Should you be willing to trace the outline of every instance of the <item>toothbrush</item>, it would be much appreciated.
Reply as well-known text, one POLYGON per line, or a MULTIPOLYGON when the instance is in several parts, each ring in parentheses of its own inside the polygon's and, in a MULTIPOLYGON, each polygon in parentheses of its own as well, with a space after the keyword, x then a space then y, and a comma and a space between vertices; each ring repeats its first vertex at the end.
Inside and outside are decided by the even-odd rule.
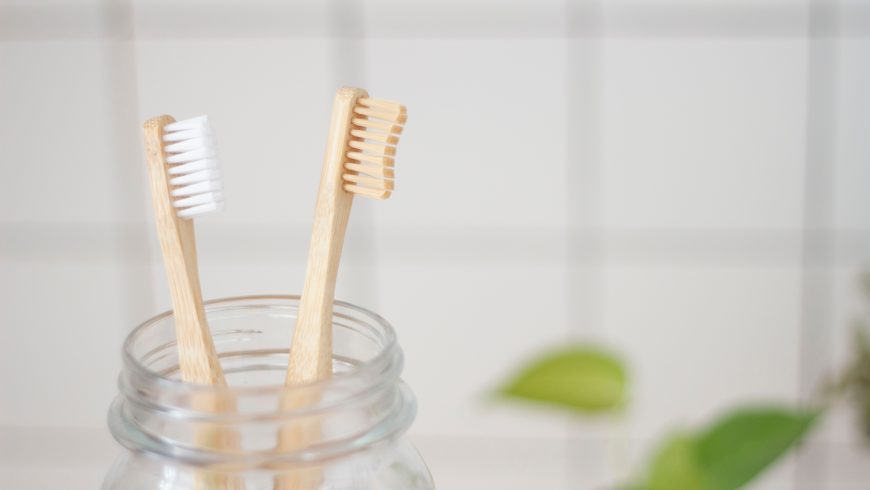
POLYGON ((146 157, 151 181, 154 212, 174 310, 180 374, 183 381, 211 385, 226 385, 206 320, 200 288, 193 221, 193 217, 220 210, 223 206, 219 171, 216 167, 214 140, 206 115, 178 122, 165 115, 150 119, 144 123, 146 157))
MULTIPOLYGON (((394 163, 395 147, 406 120, 406 108, 397 102, 369 98, 364 89, 345 87, 338 90, 335 96, 316 205, 305 280, 290 351, 285 383, 287 387, 310 383, 329 378, 332 373, 332 319, 335 285, 345 233, 354 196, 358 195, 378 199, 388 199, 394 188, 394 163)), ((284 426, 279 433, 279 449, 285 451, 300 448, 317 439, 320 429, 318 422, 306 423, 284 426)), ((277 479, 275 488, 282 490, 315 488, 323 477, 317 467, 300 470, 277 479)), ((293 409, 315 402, 319 394, 307 389, 305 395, 291 394, 282 401, 283 409, 293 409)))
MULTIPOLYGON (((226 383, 205 315, 199 279, 193 218, 222 209, 224 201, 221 192, 220 174, 215 157, 214 137, 206 115, 177 122, 171 116, 163 115, 144 122, 144 138, 147 164, 151 182, 153 203, 158 233, 173 305, 180 376, 184 382, 225 387, 226 383)), ((235 449, 239 446, 238 436, 233 430, 205 423, 195 429, 195 441, 198 446, 219 449, 235 449)), ((204 489, 244 490, 243 479, 222 473, 204 470, 195 477, 196 488, 204 489)), ((235 402, 225 393, 198 393, 193 396, 191 403, 194 409, 207 412, 230 412, 235 410, 235 402)))
POLYGON ((332 116, 318 194, 304 286, 296 323, 285 382, 289 386, 311 382, 329 377, 332 372, 332 316, 335 286, 344 237, 354 196, 359 195, 379 199, 387 199, 394 189, 393 172, 395 148, 406 118, 406 110, 400 103, 370 98, 365 90, 345 87, 338 90, 334 100, 332 116))

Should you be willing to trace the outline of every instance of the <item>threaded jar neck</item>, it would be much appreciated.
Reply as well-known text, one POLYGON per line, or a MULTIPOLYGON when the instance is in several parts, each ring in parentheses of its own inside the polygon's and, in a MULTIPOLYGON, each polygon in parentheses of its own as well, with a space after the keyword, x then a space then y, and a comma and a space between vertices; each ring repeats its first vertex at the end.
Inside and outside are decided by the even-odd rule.
POLYGON ((189 384, 180 380, 174 320, 171 310, 147 321, 132 331, 123 345, 123 366, 119 381, 119 394, 109 412, 109 426, 115 438, 130 450, 147 452, 196 464, 218 465, 229 468, 265 468, 284 467, 329 459, 377 445, 400 436, 410 425, 417 410, 412 392, 400 379, 404 359, 392 327, 376 313, 345 303, 335 302, 333 317, 333 376, 328 380, 291 387, 283 386, 299 301, 298 296, 251 296, 214 300, 206 304, 206 315, 229 387, 189 384), (292 445, 278 443, 278 433, 302 427, 310 435, 292 445), (289 400, 306 400, 302 403, 285 403, 289 400))

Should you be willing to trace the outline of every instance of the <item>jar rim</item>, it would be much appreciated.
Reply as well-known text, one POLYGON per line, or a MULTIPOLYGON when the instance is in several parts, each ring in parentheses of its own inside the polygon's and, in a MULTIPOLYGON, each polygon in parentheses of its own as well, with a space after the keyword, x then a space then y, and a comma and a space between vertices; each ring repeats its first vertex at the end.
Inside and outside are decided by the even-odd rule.
MULTIPOLYGON (((289 387, 282 384, 276 385, 238 386, 229 387, 191 383, 167 377, 151 369, 138 359, 133 350, 136 342, 148 328, 173 316, 175 310, 171 309, 146 320, 131 331, 127 336, 122 347, 122 359, 124 368, 136 377, 163 390, 176 390, 192 393, 223 391, 230 391, 238 395, 266 395, 277 391, 284 393, 295 390, 312 390, 335 382, 335 378, 350 375, 357 376, 380 372, 393 361, 397 347, 397 337, 394 329, 390 323, 380 315, 368 309, 335 299, 333 309, 345 309, 362 315, 375 323, 380 330, 381 344, 379 351, 372 358, 358 364, 351 371, 344 373, 337 373, 333 378, 302 383, 289 387)), ((283 295, 261 294, 216 298, 202 302, 206 310, 223 305, 229 308, 238 307, 237 303, 249 301, 289 301, 292 307, 294 302, 297 307, 301 299, 301 295, 283 295)), ((336 310, 334 316, 340 318, 350 318, 336 310)))
MULTIPOLYGON (((170 376, 176 369, 155 370, 148 360, 154 353, 173 345, 175 341, 160 344, 155 348, 147 335, 152 327, 166 326, 173 314, 171 310, 150 318, 130 332, 121 350, 124 364, 119 381, 120 393, 109 411, 109 426, 116 440, 130 449, 174 458, 196 464, 225 464, 249 467, 266 467, 272 464, 301 464, 356 451, 396 437, 409 427, 416 414, 416 404, 412 391, 399 379, 404 359, 393 327, 381 316, 369 310, 345 302, 334 301, 333 325, 337 327, 360 326, 364 329, 349 328, 349 332, 363 336, 375 345, 375 350, 355 359, 350 369, 337 372, 328 379, 288 387, 282 384, 220 386, 189 383, 170 376), (287 450, 276 450, 271 444, 261 447, 263 430, 271 431, 288 423, 305 423, 306 420, 343 420, 328 435, 309 445, 287 450), (185 427, 203 425, 251 433, 255 444, 242 453, 232 449, 221 449, 199 445, 185 427), (201 396, 210 401, 216 395, 226 400, 241 400, 246 409, 222 411, 200 410, 193 402, 201 396), (315 402, 300 407, 271 402, 316 393, 315 402), (265 405, 255 400, 266 400, 265 405)), ((284 317, 293 316, 299 310, 299 295, 249 295, 216 299, 205 302, 205 315, 231 313, 284 317)))

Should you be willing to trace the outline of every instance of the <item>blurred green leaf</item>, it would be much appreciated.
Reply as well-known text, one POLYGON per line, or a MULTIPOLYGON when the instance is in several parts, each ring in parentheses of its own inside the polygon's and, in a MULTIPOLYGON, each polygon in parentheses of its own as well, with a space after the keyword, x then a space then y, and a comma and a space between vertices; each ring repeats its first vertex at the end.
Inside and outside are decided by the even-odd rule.
POLYGON ((750 408, 737 411, 727 415, 699 434, 696 439, 697 461, 703 469, 710 490, 727 490, 736 489, 750 481, 797 443, 812 425, 816 417, 816 412, 800 411, 774 408, 768 409, 750 408))
POLYGON ((577 345, 546 354, 532 362, 521 370, 518 375, 499 390, 499 394, 509 397, 547 403, 579 412, 592 413, 608 411, 621 407, 625 401, 627 380, 626 370, 619 359, 595 347, 577 345))
POLYGON ((774 408, 744 408, 731 412, 704 429, 693 433, 682 433, 670 437, 655 451, 644 482, 623 488, 635 490, 733 490, 742 487, 760 474, 769 466, 801 440, 815 420, 817 414, 813 412, 774 408))
POLYGON ((647 485, 643 486, 644 490, 705 490, 703 470, 699 466, 696 453, 695 442, 691 436, 684 434, 680 434, 671 437, 661 446, 653 458, 648 479, 647 485))

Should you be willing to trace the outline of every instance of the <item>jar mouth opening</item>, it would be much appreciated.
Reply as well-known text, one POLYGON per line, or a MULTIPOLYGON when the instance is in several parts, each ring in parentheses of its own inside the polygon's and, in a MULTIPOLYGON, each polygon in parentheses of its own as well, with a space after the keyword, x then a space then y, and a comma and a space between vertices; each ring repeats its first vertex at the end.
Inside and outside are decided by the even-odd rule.
MULTIPOLYGON (((299 384, 289 387, 282 384, 219 386, 191 383, 167 376, 149 367, 135 351, 136 343, 140 342, 149 329, 165 321, 173 316, 173 310, 168 310, 145 321, 130 332, 122 346, 122 359, 124 367, 130 374, 145 383, 165 391, 176 391, 188 394, 223 392, 231 392, 236 396, 266 396, 291 393, 295 390, 304 391, 314 391, 328 386, 345 377, 376 377, 389 368, 396 358, 398 347, 395 331, 387 320, 370 310, 337 299, 334 303, 334 319, 355 321, 349 314, 354 314, 367 320, 373 328, 371 333, 377 337, 378 351, 370 358, 355 364, 351 370, 337 373, 329 379, 299 384)), ((272 308, 282 302, 284 307, 297 308, 301 297, 297 295, 275 295, 263 294, 219 298, 208 300, 203 303, 207 314, 225 309, 272 308), (258 306, 252 306, 256 303, 262 303, 258 306)), ((286 348, 289 353, 289 343, 286 348)))
POLYGON ((333 375, 325 380, 291 386, 284 384, 300 297, 288 295, 251 295, 210 300, 204 303, 209 328, 214 334, 216 350, 228 385, 208 385, 185 382, 180 377, 178 344, 172 310, 162 313, 137 326, 128 336, 122 348, 123 367, 119 380, 119 395, 109 412, 109 424, 115 439, 131 449, 176 458, 196 464, 243 464, 249 467, 288 463, 301 464, 351 452, 395 437, 408 428, 416 412, 414 396, 400 379, 404 359, 392 326, 378 314, 346 302, 334 301, 332 316, 333 336, 333 375), (276 445, 276 436, 287 431, 307 434, 291 447, 276 445))

